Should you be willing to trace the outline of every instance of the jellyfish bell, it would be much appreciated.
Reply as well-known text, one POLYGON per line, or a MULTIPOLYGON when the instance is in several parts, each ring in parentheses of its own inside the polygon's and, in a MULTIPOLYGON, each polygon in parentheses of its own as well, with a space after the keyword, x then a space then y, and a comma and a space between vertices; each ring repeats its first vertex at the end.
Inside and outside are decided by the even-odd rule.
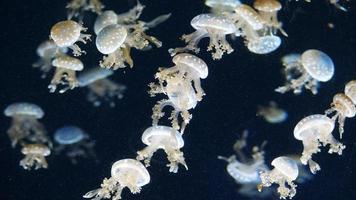
POLYGON ((238 161, 236 159, 234 160, 228 164, 226 168, 228 173, 234 178, 237 183, 242 184, 257 184, 261 182, 261 180, 259 176, 259 172, 264 170, 268 170, 267 166, 263 163, 258 162, 250 163, 242 163, 238 161))
POLYGON ((332 78, 334 74, 334 65, 332 60, 328 55, 321 51, 313 49, 312 49, 305 51, 301 56, 301 62, 304 67, 309 74, 315 79, 322 82, 326 82, 332 78))
MULTIPOLYGON (((239 22, 240 24, 241 25, 245 27, 245 26, 249 26, 253 30, 259 30, 263 28, 263 21, 260 16, 254 9, 249 6, 245 4, 241 4, 241 5, 235 8, 236 17, 242 21, 244 22, 239 22)), ((244 33, 247 34, 247 33, 248 32, 244 33)))
POLYGON ((127 32, 126 28, 116 24, 112 24, 114 25, 109 25, 102 29, 98 34, 96 40, 96 46, 99 51, 100 52, 104 54, 110 54, 116 51, 124 42, 127 36, 127 32))
POLYGON ((274 51, 281 45, 281 41, 280 37, 273 35, 265 35, 267 36, 262 36, 257 38, 257 39, 250 41, 247 42, 247 48, 248 48, 250 52, 252 52, 256 54, 266 54, 270 53, 274 51))
POLYGON ((302 140, 311 135, 314 137, 317 137, 316 133, 317 134, 329 134, 333 131, 335 126, 335 122, 327 116, 319 114, 314 114, 316 115, 311 115, 304 118, 295 126, 294 131, 294 137, 298 140, 302 140))
POLYGON ((118 20, 117 14, 112 10, 106 10, 97 17, 94 24, 94 30, 95 34, 98 34, 101 30, 107 26, 115 24, 117 24, 118 20))
POLYGON ((5 116, 10 117, 19 117, 21 116, 26 117, 24 116, 33 117, 39 119, 43 117, 44 116, 44 112, 40 107, 35 104, 23 102, 18 102, 20 103, 14 103, 6 107, 6 108, 4 111, 5 116))
POLYGON ((242 4, 241 3, 239 0, 206 0, 205 3, 205 5, 214 9, 217 9, 219 11, 233 11, 233 9, 242 4))
POLYGON ((353 81, 348 82, 345 86, 344 92, 346 96, 347 96, 351 99, 354 104, 356 104, 356 80, 351 80, 353 81))
POLYGON ((118 161, 117 161, 112 165, 111 172, 111 176, 112 178, 120 180, 120 185, 123 186, 134 185, 137 187, 141 187, 149 183, 150 181, 150 176, 147 170, 144 166, 143 164, 136 160, 132 159, 123 159, 118 161), (131 177, 136 177, 132 183, 129 179, 131 177), (126 179, 128 180, 123 180, 126 179))
POLYGON ((85 87, 99 80, 104 79, 110 76, 114 73, 112 70, 101 68, 95 68, 85 71, 78 76, 79 86, 81 87, 85 87))
POLYGON ((282 156, 274 159, 271 164, 276 169, 282 174, 290 180, 296 180, 298 176, 298 166, 296 162, 292 159, 288 157, 284 156, 282 156))
POLYGON ((182 54, 178 54, 173 57, 173 63, 175 63, 177 65, 186 67, 187 71, 189 71, 194 74, 197 74, 199 78, 204 79, 208 76, 208 68, 206 63, 201 59, 191 54, 185 53, 180 53, 182 54))
POLYGON ((79 127, 73 126, 65 126, 55 131, 54 138, 56 142, 60 144, 67 145, 74 144, 79 142, 87 137, 85 132, 81 129, 79 127))
POLYGON ((20 162, 20 166, 27 170, 31 170, 33 168, 36 170, 42 168, 48 168, 48 164, 45 158, 51 154, 51 150, 46 145, 38 143, 39 144, 27 144, 21 149, 21 153, 26 156, 20 162))

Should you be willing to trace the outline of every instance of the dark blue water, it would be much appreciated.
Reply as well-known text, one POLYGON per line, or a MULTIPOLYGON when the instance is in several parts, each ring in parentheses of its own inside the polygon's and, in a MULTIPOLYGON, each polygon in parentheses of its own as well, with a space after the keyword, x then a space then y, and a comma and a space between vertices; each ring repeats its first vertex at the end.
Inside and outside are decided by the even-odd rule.
MULTIPOLYGON (((198 55, 209 65, 209 77, 201 82, 207 94, 193 111, 193 117, 184 135, 185 142, 184 151, 189 170, 180 169, 178 174, 168 173, 165 156, 162 152, 155 155, 150 168, 151 182, 137 195, 130 194, 126 189, 123 193, 123 199, 171 200, 201 200, 246 199, 237 193, 238 186, 225 171, 226 162, 216 159, 218 155, 228 156, 233 153, 232 146, 241 131, 248 128, 251 134, 250 145, 260 144, 263 140, 267 140, 266 153, 267 162, 280 155, 302 152, 302 144, 294 138, 292 132, 296 123, 305 116, 322 112, 328 108, 334 94, 343 91, 345 83, 356 78, 356 7, 351 5, 348 13, 341 12, 323 1, 314 1, 309 4, 302 2, 288 4, 281 12, 280 17, 289 35, 278 50, 268 55, 256 55, 247 51, 240 39, 233 43, 234 52, 219 61, 213 61, 209 53, 204 50, 198 55), (332 80, 321 85, 318 95, 314 96, 306 91, 297 97, 290 93, 283 95, 273 92, 275 88, 283 83, 280 60, 283 55, 293 52, 301 52, 311 48, 322 50, 332 58, 335 64, 335 74, 332 80), (272 125, 255 116, 257 105, 266 104, 272 99, 289 112, 289 118, 284 124, 272 125), (334 23, 335 29, 328 28, 327 23, 334 23)), ((171 57, 167 52, 168 48, 184 45, 178 38, 184 33, 191 33, 190 21, 194 16, 208 11, 203 2, 196 0, 153 0, 141 1, 146 7, 142 18, 148 20, 165 13, 173 13, 168 21, 148 32, 163 41, 163 48, 146 51, 133 51, 132 55, 135 65, 133 69, 117 70, 111 79, 127 85, 128 89, 123 99, 113 108, 106 106, 96 108, 86 101, 86 91, 77 89, 63 94, 49 94, 47 87, 50 80, 40 78, 40 73, 31 67, 37 56, 35 51, 39 43, 48 38, 50 27, 55 23, 66 18, 65 0, 49 1, 45 0, 27 1, 20 0, 6 1, 2 0, 0 4, 1 21, 0 44, 1 71, 0 76, 0 110, 13 102, 24 101, 36 103, 45 110, 45 117, 41 120, 48 130, 51 137, 56 129, 67 124, 74 124, 87 131, 96 142, 96 151, 100 162, 96 163, 92 160, 84 160, 73 166, 65 156, 52 156, 48 158, 49 166, 48 170, 25 171, 17 164, 22 157, 17 149, 12 149, 6 131, 10 125, 10 120, 1 115, 0 126, 0 200, 69 200, 80 199, 84 193, 99 186, 103 178, 109 176, 112 163, 119 159, 136 157, 136 151, 144 147, 140 139, 142 133, 151 123, 151 109, 158 98, 149 98, 147 84, 154 80, 154 74, 159 67, 172 67, 171 57)), ((347 119, 343 141, 347 147, 342 156, 330 155, 325 150, 315 157, 323 169, 310 181, 297 187, 296 200, 333 200, 338 199, 349 200, 356 199, 356 158, 356 139, 355 135, 356 119, 347 119)), ((84 47, 88 54, 82 57, 87 66, 95 66, 101 57, 96 51, 94 44, 90 43, 84 47)), ((103 1, 107 7, 121 13, 134 6, 136 2, 132 0, 113 1, 103 1)), ((86 25, 91 27, 96 16, 88 14, 85 18, 86 25)), ((200 44, 203 50, 207 44, 207 39, 200 44)))

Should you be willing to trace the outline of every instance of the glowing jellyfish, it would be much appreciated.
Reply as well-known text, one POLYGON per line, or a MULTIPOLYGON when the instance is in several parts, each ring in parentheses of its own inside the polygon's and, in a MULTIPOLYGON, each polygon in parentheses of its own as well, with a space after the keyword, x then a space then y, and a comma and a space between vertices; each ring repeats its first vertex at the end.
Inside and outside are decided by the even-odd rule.
POLYGON ((150 162, 153 155, 156 151, 160 149, 164 150, 167 155, 167 158, 171 164, 167 164, 170 172, 177 173, 178 171, 178 164, 182 164, 187 170, 188 168, 186 164, 184 156, 180 149, 184 146, 184 142, 181 133, 174 129, 170 127, 166 126, 153 126, 146 129, 142 135, 142 142, 147 145, 145 148, 137 152, 138 156, 137 157, 138 160, 144 160, 146 167, 150 166, 150 162))
POLYGON ((308 116, 303 119, 295 126, 294 131, 294 137, 298 140, 302 140, 304 149, 300 159, 303 164, 306 165, 308 164, 310 169, 314 175, 320 168, 319 164, 312 160, 312 155, 317 153, 321 151, 320 148, 321 144, 324 146, 329 145, 329 153, 337 153, 341 155, 344 148, 346 147, 341 143, 339 142, 333 137, 332 132, 334 130, 335 122, 331 119, 324 115, 317 114, 308 116))
POLYGON ((221 14, 224 12, 233 12, 233 11, 237 6, 241 5, 241 2, 238 0, 205 0, 205 5, 211 8, 212 8, 212 12, 216 14, 221 14))
POLYGON ((79 157, 85 157, 83 158, 90 157, 96 159, 96 157, 95 153, 93 149, 95 142, 90 140, 89 135, 84 131, 78 127, 74 126, 64 126, 64 127, 57 129, 54 135, 54 140, 59 144, 55 149, 54 151, 58 154, 64 151, 67 157, 69 157, 70 161, 74 164, 76 164, 79 157))
POLYGON ((261 191, 263 187, 269 187, 274 183, 278 184, 279 185, 277 189, 281 199, 291 198, 295 196, 296 192, 296 189, 297 185, 295 185, 293 181, 297 180, 298 174, 298 166, 296 162, 292 159, 288 157, 284 156, 282 156, 274 159, 271 163, 271 165, 275 168, 270 171, 264 171, 260 173, 261 182, 258 189, 261 191))
POLYGON ((225 36, 234 33, 236 29, 233 22, 229 19, 225 17, 221 16, 215 16, 211 14, 201 14, 191 19, 191 25, 196 31, 188 35, 183 35, 182 38, 187 44, 187 46, 182 48, 171 49, 169 50, 172 56, 178 53, 186 51, 192 51, 199 52, 198 44, 202 38, 209 37, 210 41, 209 45, 207 49, 208 51, 212 51, 212 55, 213 59, 221 59, 223 54, 225 53, 229 54, 233 52, 233 50, 229 43, 227 42, 225 36))
POLYGON ((65 87, 58 92, 63 93, 65 92, 69 89, 73 89, 79 85, 78 81, 76 77, 76 71, 82 71, 84 67, 82 62, 79 59, 69 56, 63 54, 63 55, 58 56, 57 58, 52 61, 52 65, 57 68, 49 86, 48 87, 51 93, 55 92, 57 88, 58 85, 62 85, 65 87))
POLYGON ((55 24, 51 29, 50 33, 50 37, 55 43, 58 47, 63 48, 67 47, 69 48, 73 51, 73 55, 75 56, 79 56, 83 53, 86 51, 82 51, 79 46, 75 43, 78 41, 83 42, 85 45, 87 40, 90 40, 90 34, 85 34, 80 32, 85 32, 87 29, 80 24, 74 21, 70 20, 65 20, 67 21, 61 21, 55 24))
POLYGON ((36 170, 42 168, 48 168, 48 164, 45 158, 51 154, 51 150, 46 145, 42 144, 27 144, 22 147, 21 151, 25 156, 25 158, 20 161, 20 166, 27 170, 31 170, 33 168, 36 170))
POLYGON ((288 117, 288 113, 284 110, 278 107, 278 106, 274 101, 270 102, 268 106, 259 106, 258 108, 257 115, 259 115, 263 117, 266 121, 273 124, 274 123, 280 123, 284 122, 287 118, 288 117))
POLYGON ((117 15, 114 11, 110 10, 106 10, 108 11, 104 11, 102 14, 98 15, 94 24, 94 30, 95 34, 98 34, 101 30, 107 26, 117 24, 118 19, 117 15))
POLYGON ((79 87, 86 87, 89 91, 87 95, 87 100, 91 102, 96 106, 100 106, 102 103, 104 101, 109 103, 111 107, 115 106, 114 98, 122 99, 124 93, 126 89, 126 86, 115 82, 108 79, 108 77, 112 75, 114 71, 100 68, 94 68, 80 74, 78 77, 79 87))
POLYGON ((102 10, 104 7, 104 5, 99 1, 101 0, 70 0, 66 7, 68 10, 68 19, 70 19, 74 17, 79 17, 81 18, 84 11, 89 10, 96 13, 97 14, 101 14, 102 10))
POLYGON ((43 110, 38 106, 34 104, 22 102, 18 103, 14 103, 6 107, 4 112, 5 116, 12 118, 12 122, 11 127, 6 131, 9 136, 13 147, 15 147, 17 143, 24 145, 27 141, 32 142, 48 142, 48 139, 46 135, 46 131, 44 126, 37 120, 43 118, 44 114, 43 110))
POLYGON ((180 128, 178 121, 179 113, 183 119, 183 123, 181 131, 184 131, 185 125, 189 123, 191 116, 188 110, 194 108, 199 100, 200 102, 205 93, 201 87, 200 79, 205 79, 208 75, 208 69, 206 63, 199 58, 193 55, 185 53, 181 53, 173 57, 174 66, 169 68, 162 69, 155 75, 159 82, 159 84, 150 83, 151 90, 149 92, 151 96, 155 96, 157 94, 162 93, 167 95, 169 99, 164 99, 160 101, 154 106, 152 118, 153 120, 153 125, 157 125, 160 118, 165 115, 162 111, 164 107, 169 105, 174 108, 170 118, 172 121, 172 127, 176 129, 180 128))
POLYGON ((111 172, 111 176, 108 180, 106 177, 101 185, 101 188, 93 190, 82 196, 85 198, 93 198, 93 200, 107 199, 111 198, 114 200, 122 199, 121 198, 122 191, 126 186, 133 194, 140 193, 142 187, 150 182, 150 176, 147 170, 143 165, 143 164, 136 160, 132 159, 123 159, 118 161, 117 161, 112 165, 111 172))
MULTIPOLYGON (((46 40, 39 45, 37 49, 37 54, 40 58, 38 61, 33 64, 33 67, 38 68, 42 71, 42 78, 45 78, 47 74, 52 68, 52 61, 55 57, 57 53, 58 48, 56 44, 52 41, 54 40, 46 40)), ((64 55, 67 51, 67 48, 59 48, 60 53, 64 53, 64 55)))
POLYGON ((285 93, 291 90, 296 94, 300 94, 303 87, 309 90, 314 94, 317 94, 318 82, 327 82, 333 77, 334 73, 334 66, 333 62, 330 57, 326 54, 318 50, 311 49, 306 51, 301 55, 294 54, 288 55, 282 58, 282 63, 284 66, 284 72, 286 80, 286 85, 276 88, 275 91, 281 93, 285 93))
POLYGON ((125 47, 124 43, 127 36, 127 32, 126 28, 116 24, 113 25, 109 25, 102 29, 98 34, 96 40, 96 46, 99 51, 104 54, 107 54, 100 63, 100 66, 104 68, 112 68, 115 70, 119 68, 123 68, 127 66, 125 66, 125 62, 129 64, 131 68, 133 65, 132 59, 129 55, 129 49, 125 47))
POLYGON ((333 98, 333 101, 330 108, 324 112, 328 115, 335 113, 334 114, 331 120, 338 120, 339 128, 340 139, 341 139, 344 131, 344 127, 345 119, 354 117, 356 114, 356 109, 354 104, 350 98, 346 95, 341 93, 337 93, 333 98))

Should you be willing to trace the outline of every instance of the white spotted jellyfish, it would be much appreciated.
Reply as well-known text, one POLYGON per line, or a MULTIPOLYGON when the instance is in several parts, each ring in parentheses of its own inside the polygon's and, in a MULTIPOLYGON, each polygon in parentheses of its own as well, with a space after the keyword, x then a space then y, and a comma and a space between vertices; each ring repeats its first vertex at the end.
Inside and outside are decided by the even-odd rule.
POLYGON ((85 45, 87 40, 90 40, 90 34, 85 34, 80 32, 85 32, 87 29, 80 24, 74 21, 70 20, 64 20, 66 21, 61 21, 52 26, 51 30, 50 31, 50 37, 55 43, 59 48, 69 48, 73 51, 73 55, 75 56, 79 56, 83 53, 85 53, 85 51, 81 50, 79 46, 75 43, 79 41, 84 43, 85 45))
POLYGON ((152 83, 149 85, 151 89, 149 92, 152 97, 160 93, 167 95, 169 99, 164 99, 160 101, 154 106, 152 118, 153 120, 153 125, 157 125, 160 118, 165 115, 162 111, 165 106, 172 106, 174 109, 171 114, 171 120, 173 128, 177 129, 181 128, 183 132, 185 125, 189 123, 191 116, 188 110, 194 108, 198 102, 202 100, 202 98, 205 94, 201 86, 200 79, 205 79, 208 75, 208 68, 205 62, 201 59, 193 55, 186 53, 182 53, 173 57, 174 66, 169 68, 161 68, 159 72, 155 75, 159 82, 159 84, 152 83), (183 119, 183 125, 179 127, 178 119, 179 113, 183 119))
POLYGON ((333 77, 334 73, 334 65, 332 59, 326 54, 321 51, 313 49, 310 49, 301 54, 291 54, 287 55, 282 58, 282 63, 284 67, 284 73, 286 81, 285 85, 279 87, 274 90, 280 93, 285 93, 292 90, 296 94, 300 94, 303 88, 310 90, 314 95, 317 94, 319 82, 327 82, 333 77))
POLYGON ((302 155, 300 158, 302 164, 307 165, 308 163, 311 173, 315 174, 320 168, 319 164, 312 160, 312 156, 317 153, 321 151, 320 148, 321 145, 325 146, 329 145, 329 149, 328 153, 336 153, 340 155, 345 147, 342 143, 339 142, 333 137, 332 132, 335 126, 335 121, 324 115, 316 114, 305 117, 297 124, 294 129, 294 136, 297 140, 301 140, 303 143, 303 150, 302 155))
POLYGON ((20 162, 20 166, 27 170, 31 170, 33 168, 36 170, 42 168, 48 168, 48 164, 45 158, 51 154, 51 151, 49 147, 43 144, 37 143, 39 144, 27 144, 22 147, 21 152, 21 153, 25 155, 25 159, 24 157, 20 162))
POLYGON ((292 182, 297 179, 298 175, 298 166, 296 162, 292 159, 288 157, 284 156, 282 156, 275 158, 271 163, 271 165, 275 168, 269 171, 264 171, 260 172, 261 183, 258 187, 259 191, 262 191, 263 186, 264 187, 269 187, 274 183, 278 184, 277 192, 279 193, 281 199, 292 198, 294 197, 296 193, 296 189, 297 185, 292 182))
POLYGON ((212 52, 213 59, 221 59, 224 53, 229 54, 233 52, 233 48, 230 45, 226 40, 226 35, 233 34, 236 30, 233 22, 229 19, 223 16, 217 16, 210 14, 201 14, 191 19, 191 25, 196 31, 188 35, 183 35, 182 38, 187 44, 186 47, 171 49, 169 51, 173 57, 177 53, 188 51, 200 52, 198 45, 201 39, 206 38, 204 37, 209 37, 210 41, 207 50, 212 52))
POLYGON ((74 89, 74 88, 78 87, 78 81, 76 77, 76 71, 82 71, 84 67, 82 62, 78 59, 64 54, 62 54, 52 61, 52 65, 56 68, 55 73, 48 87, 51 93, 55 92, 57 88, 58 85, 63 85, 64 87, 65 88, 59 90, 59 93, 63 93, 70 89, 74 89))
POLYGON ((124 159, 117 161, 112 165, 111 172, 111 178, 105 178, 102 183, 100 188, 90 191, 82 196, 85 198, 89 198, 94 200, 107 199, 119 200, 121 197, 122 190, 127 187, 133 194, 140 193, 142 187, 150 182, 150 176, 147 170, 142 163, 136 160, 132 159, 124 159))
POLYGON ((184 145, 184 141, 181 133, 174 129, 170 127, 166 126, 153 126, 146 129, 142 135, 142 142, 147 145, 145 148, 137 152, 138 156, 137 157, 138 160, 144 160, 146 167, 150 166, 150 162, 153 155, 157 150, 161 149, 165 151, 168 160, 171 164, 167 164, 170 172, 177 173, 178 171, 178 164, 182 164, 187 170, 188 168, 185 162, 184 154, 180 150, 184 145))
POLYGON ((241 2, 238 0, 205 0, 205 5, 211 8, 212 9, 212 13, 219 15, 220 14, 224 15, 224 12, 228 12, 229 13, 233 12, 233 11, 237 6, 241 5, 241 2))

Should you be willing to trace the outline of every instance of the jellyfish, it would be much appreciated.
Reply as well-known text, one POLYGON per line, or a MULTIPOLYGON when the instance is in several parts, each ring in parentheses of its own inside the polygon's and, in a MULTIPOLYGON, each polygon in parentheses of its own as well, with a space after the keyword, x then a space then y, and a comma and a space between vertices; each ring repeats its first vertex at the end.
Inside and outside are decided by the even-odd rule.
POLYGON ((73 89, 79 85, 78 81, 76 77, 76 71, 82 71, 84 67, 82 62, 79 59, 63 54, 56 58, 52 61, 52 65, 57 68, 56 69, 54 76, 51 81, 50 85, 48 87, 51 93, 55 92, 57 88, 58 85, 61 85, 66 86, 58 92, 63 93, 65 92, 69 89, 73 89))
POLYGON ((22 146, 28 142, 26 141, 32 142, 45 143, 50 141, 47 136, 47 132, 44 126, 38 120, 44 116, 44 111, 40 107, 35 104, 23 102, 17 102, 19 103, 14 103, 6 107, 4 111, 4 115, 12 118, 12 122, 11 127, 7 130, 7 134, 8 134, 11 141, 12 147, 15 147, 19 142, 22 146))
POLYGON ((187 44, 186 47, 171 49, 169 51, 171 54, 173 56, 179 53, 187 51, 193 51, 197 53, 199 52, 198 44, 202 38, 209 37, 210 41, 209 45, 207 50, 212 52, 213 59, 221 59, 224 53, 229 54, 233 52, 233 48, 230 45, 226 40, 226 35, 233 34, 236 30, 233 22, 229 19, 223 16, 217 16, 210 14, 201 14, 191 19, 191 25, 196 31, 188 35, 183 35, 182 38, 187 44))
POLYGON ((321 151, 320 148, 321 144, 324 146, 329 145, 329 149, 328 153, 336 153, 340 155, 345 147, 342 143, 339 142, 333 137, 332 132, 335 126, 335 121, 324 115, 316 114, 305 117, 297 124, 294 129, 294 136, 297 140, 301 140, 303 143, 303 147, 304 147, 302 155, 300 158, 302 165, 309 165, 310 171, 314 174, 321 169, 318 163, 312 160, 312 155, 317 153, 321 151))
POLYGON ((89 10, 97 14, 101 14, 104 7, 104 5, 99 1, 101 0, 70 0, 66 7, 68 10, 68 19, 72 19, 74 17, 78 17, 82 18, 82 15, 84 11, 89 10))
POLYGON ((344 94, 350 98, 352 100, 353 104, 355 104, 356 106, 356 80, 351 80, 353 81, 350 81, 345 85, 344 94))
POLYGON ((182 53, 173 57, 173 62, 175 66, 168 68, 162 69, 155 75, 159 82, 159 84, 152 83, 149 85, 151 89, 149 92, 151 96, 155 96, 157 94, 162 93, 167 95, 169 99, 164 99, 158 102, 153 108, 153 113, 152 117, 153 121, 153 125, 157 125, 160 118, 165 115, 162 111, 164 107, 169 105, 174 108, 170 117, 173 128, 177 129, 181 128, 181 132, 184 131, 184 126, 190 122, 191 116, 188 110, 193 108, 196 106, 197 102, 202 100, 202 98, 205 94, 201 86, 200 79, 205 79, 208 75, 208 69, 206 63, 196 56, 186 53, 182 53), (179 127, 178 119, 179 113, 183 119, 183 125, 179 127))
POLYGON ((65 20, 67 21, 61 21, 52 26, 50 33, 50 37, 55 43, 58 47, 63 48, 69 48, 73 51, 73 55, 75 56, 79 56, 83 53, 85 53, 85 51, 81 50, 79 46, 75 43, 78 41, 83 42, 85 45, 87 40, 91 41, 90 40, 90 34, 85 34, 80 32, 85 32, 87 29, 80 24, 74 21, 70 20, 65 20))
POLYGON ((86 158, 91 157, 89 158, 94 158, 95 161, 96 159, 96 155, 94 151, 95 142, 91 140, 90 139, 88 134, 77 126, 65 126, 56 130, 55 134, 54 135, 54 141, 56 141, 59 145, 53 150, 58 154, 59 154, 64 151, 66 155, 70 160, 73 164, 77 164, 77 159, 81 157, 86 158))
POLYGON ((307 167, 301 163, 300 159, 300 155, 299 155, 294 154, 286 156, 292 159, 297 163, 298 169, 298 176, 296 180, 294 181, 297 183, 305 183, 309 181, 313 178, 313 175, 307 167))
POLYGON ((27 170, 31 170, 33 168, 36 170, 42 168, 48 168, 48 164, 45 158, 51 154, 51 151, 49 147, 43 144, 38 143, 36 144, 26 144, 22 147, 21 152, 21 153, 25 155, 25 159, 24 157, 20 162, 20 166, 27 170))
POLYGON ((82 196, 85 198, 91 198, 94 200, 107 199, 111 198, 112 200, 116 200, 121 199, 122 190, 126 187, 130 190, 132 194, 140 193, 142 187, 150 182, 150 176, 147 170, 142 163, 136 160, 132 159, 124 159, 117 161, 112 165, 111 172, 111 178, 105 178, 102 183, 100 188, 90 191, 82 196))
POLYGON ((329 56, 321 51, 312 49, 306 51, 301 55, 295 54, 291 54, 287 55, 282 58, 282 63, 284 66, 284 72, 286 80, 286 84, 275 89, 276 92, 283 93, 293 90, 294 94, 300 94, 303 88, 304 87, 309 90, 315 95, 318 91, 318 86, 319 82, 327 82, 333 77, 334 73, 334 66, 333 62, 329 56))
POLYGON ((261 116, 268 122, 273 124, 276 123, 280 123, 284 122, 287 118, 288 117, 288 113, 284 110, 278 107, 278 106, 275 102, 271 101, 268 106, 259 106, 258 108, 257 115, 261 116))
POLYGON ((150 166, 150 162, 153 155, 158 149, 163 149, 167 155, 167 158, 171 164, 167 164, 167 167, 169 167, 169 172, 178 173, 178 164, 183 165, 188 170, 183 153, 179 150, 184 146, 184 141, 181 133, 174 129, 170 127, 166 126, 160 126, 156 125, 158 126, 153 126, 146 129, 142 135, 141 139, 143 143, 147 145, 145 148, 137 152, 138 156, 137 155, 137 160, 144 160, 146 167, 150 166))
POLYGON ((297 180, 298 174, 298 166, 296 162, 292 159, 288 157, 284 156, 281 156, 276 158, 271 162, 271 165, 275 168, 270 171, 264 171, 260 172, 261 183, 258 187, 259 191, 262 191, 263 186, 264 187, 269 187, 274 183, 278 184, 277 192, 280 194, 280 199, 292 198, 294 197, 296 193, 296 189, 297 185, 295 185, 293 181, 297 180))
POLYGON ((94 106, 100 106, 103 101, 108 102, 111 107, 115 106, 114 98, 121 99, 123 98, 123 95, 126 89, 125 85, 120 84, 108 79, 108 77, 112 75, 114 71, 110 70, 101 68, 94 68, 84 72, 78 76, 79 87, 86 87, 89 91, 87 95, 87 100, 93 103, 94 106))
MULTIPOLYGON (((347 9, 341 5, 339 4, 339 0, 328 0, 329 2, 330 3, 336 7, 336 8, 341 10, 345 12, 347 12, 347 9)), ((304 1, 311 2, 311 0, 310 0, 306 0, 304 1)), ((350 0, 346 0, 348 1, 350 0)))
POLYGON ((117 24, 118 20, 118 17, 116 13, 112 10, 106 10, 108 11, 104 11, 102 14, 98 15, 95 21, 94 26, 94 31, 96 35, 104 28, 109 25, 112 25, 117 24))
POLYGON ((335 121, 338 120, 340 138, 341 140, 344 131, 344 127, 345 119, 354 117, 356 114, 356 109, 355 105, 351 99, 346 95, 342 93, 339 93, 335 95, 334 94, 333 101, 331 104, 331 108, 327 109, 325 112, 326 115, 334 114, 331 119, 335 121))
POLYGON ((254 9, 247 5, 242 4, 235 9, 235 13, 230 18, 234 20, 237 32, 236 30, 235 35, 237 36, 241 36, 245 39, 245 44, 250 52, 257 54, 266 54, 274 51, 281 45, 281 40, 278 36, 274 35, 273 29, 265 28, 267 27, 263 19, 254 9))
POLYGON ((232 13, 235 8, 240 5, 241 5, 241 2, 238 0, 205 0, 205 5, 211 8, 212 9, 212 13, 219 15, 224 13, 225 12, 232 13))
MULTIPOLYGON (((39 45, 37 49, 37 55, 41 58, 31 66, 38 68, 42 71, 42 76, 40 77, 44 78, 46 77, 48 72, 52 69, 52 61, 56 56, 58 48, 56 44, 52 41, 54 40, 46 40, 39 45)), ((66 54, 65 53, 67 52, 67 48, 59 48, 60 53, 66 54)))

